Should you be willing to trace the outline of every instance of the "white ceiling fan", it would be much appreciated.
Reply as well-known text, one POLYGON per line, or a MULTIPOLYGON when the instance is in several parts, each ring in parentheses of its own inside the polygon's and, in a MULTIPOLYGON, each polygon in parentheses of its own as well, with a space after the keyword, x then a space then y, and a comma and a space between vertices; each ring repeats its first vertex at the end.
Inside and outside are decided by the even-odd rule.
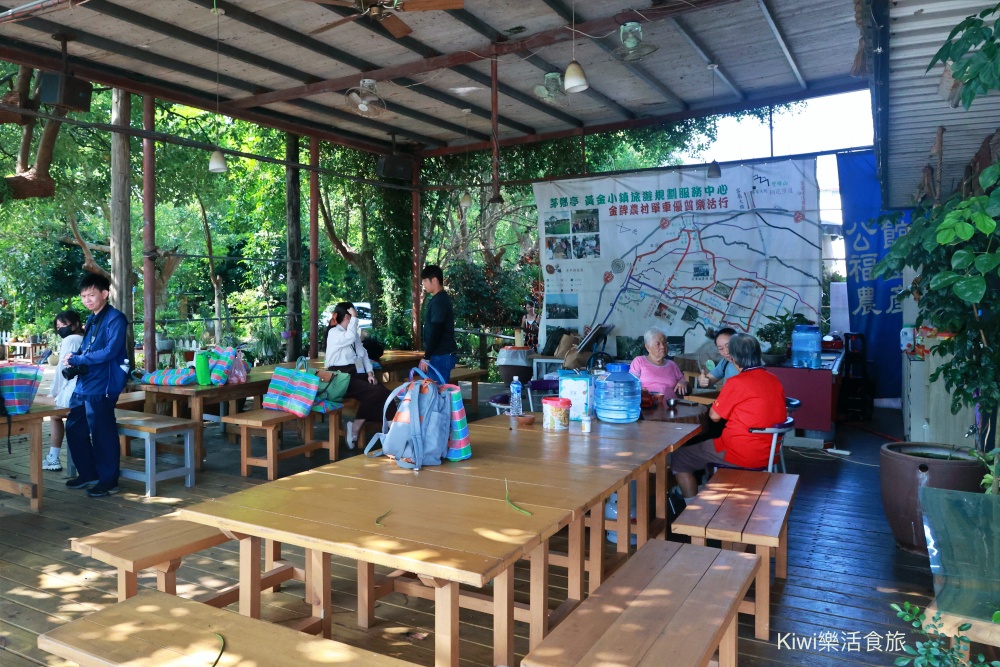
POLYGON ((377 94, 376 81, 372 79, 362 79, 357 87, 349 88, 345 94, 345 101, 355 114, 368 118, 378 118, 385 110, 385 101, 377 94))

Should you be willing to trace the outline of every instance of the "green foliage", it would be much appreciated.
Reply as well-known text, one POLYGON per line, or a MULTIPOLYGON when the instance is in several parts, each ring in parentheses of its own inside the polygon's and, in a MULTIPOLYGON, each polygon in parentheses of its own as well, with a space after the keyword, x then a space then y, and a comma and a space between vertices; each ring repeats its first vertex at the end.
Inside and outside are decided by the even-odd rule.
POLYGON ((909 602, 905 602, 902 607, 896 603, 891 605, 897 616, 905 621, 918 633, 926 637, 924 641, 915 642, 914 647, 904 643, 903 649, 907 656, 896 657, 894 664, 901 667, 912 664, 916 667, 966 667, 972 665, 988 665, 992 667, 1000 667, 1000 661, 987 661, 981 653, 974 658, 965 658, 969 650, 971 640, 964 634, 973 626, 967 622, 958 627, 958 633, 952 639, 942 635, 940 631, 943 626, 940 613, 936 613, 928 622, 925 612, 909 602))
POLYGON ((966 110, 970 107, 975 98, 994 90, 1000 89, 1000 25, 997 21, 987 22, 987 18, 1000 12, 1000 4, 982 10, 978 15, 970 15, 956 26, 950 33, 948 38, 933 57, 927 68, 928 72, 938 61, 947 65, 950 61, 954 79, 962 82, 961 100, 966 110))
POLYGON ((456 323, 460 326, 472 329, 509 326, 520 321, 520 317, 524 314, 523 301, 530 289, 525 273, 514 268, 495 270, 468 261, 456 261, 450 265, 447 278, 453 300, 456 323))
POLYGON ((795 326, 802 325, 811 325, 815 323, 800 313, 792 313, 786 310, 781 315, 767 317, 771 321, 758 329, 756 333, 758 339, 771 345, 771 351, 778 351, 783 352, 791 342, 795 326))

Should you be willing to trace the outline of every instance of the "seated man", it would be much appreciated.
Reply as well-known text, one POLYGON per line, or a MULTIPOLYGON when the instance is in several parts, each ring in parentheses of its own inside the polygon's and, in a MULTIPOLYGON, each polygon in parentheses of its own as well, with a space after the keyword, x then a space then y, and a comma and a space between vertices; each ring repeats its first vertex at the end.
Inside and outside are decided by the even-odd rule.
POLYGON ((778 378, 763 368, 759 341, 747 334, 734 334, 729 341, 730 361, 739 369, 739 373, 726 382, 718 398, 710 409, 709 416, 713 421, 726 420, 721 437, 683 447, 672 454, 670 465, 683 495, 687 498, 697 495, 697 486, 694 473, 711 465, 722 465, 741 468, 765 468, 768 464, 772 436, 768 434, 752 434, 748 429, 770 427, 785 421, 787 413, 783 388, 778 378))

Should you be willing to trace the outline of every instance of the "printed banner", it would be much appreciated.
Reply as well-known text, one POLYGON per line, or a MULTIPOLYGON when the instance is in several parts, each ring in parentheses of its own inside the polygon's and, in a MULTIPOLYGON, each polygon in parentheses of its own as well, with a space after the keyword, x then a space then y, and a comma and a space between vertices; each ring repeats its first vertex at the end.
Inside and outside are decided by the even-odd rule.
POLYGON ((584 333, 601 324, 614 324, 607 351, 622 358, 642 353, 642 333, 655 324, 676 342, 683 339, 686 353, 705 347, 705 330, 727 326, 752 334, 769 321, 766 316, 798 311, 819 322, 821 298, 821 244, 815 159, 787 160, 725 168, 720 179, 708 179, 704 170, 665 170, 622 176, 571 180, 534 184, 545 287, 541 336, 558 326, 584 333))
POLYGON ((847 267, 847 284, 851 331, 864 334, 866 341, 866 358, 876 384, 875 398, 898 398, 901 394, 902 361, 899 346, 899 332, 902 326, 902 307, 895 297, 903 287, 901 274, 873 281, 871 274, 874 265, 883 258, 892 242, 907 231, 909 220, 908 211, 898 223, 879 226, 874 222, 883 212, 874 152, 868 151, 837 154, 847 267))

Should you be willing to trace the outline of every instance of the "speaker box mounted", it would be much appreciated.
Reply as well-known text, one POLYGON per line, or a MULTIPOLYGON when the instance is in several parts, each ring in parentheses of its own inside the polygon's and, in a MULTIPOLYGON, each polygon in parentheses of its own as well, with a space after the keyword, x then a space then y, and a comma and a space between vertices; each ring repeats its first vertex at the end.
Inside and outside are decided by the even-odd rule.
POLYGON ((381 178, 408 181, 412 180, 413 166, 413 162, 409 157, 389 155, 383 155, 378 158, 377 165, 377 175, 381 178))
POLYGON ((90 111, 93 86, 90 82, 62 73, 49 72, 42 72, 40 78, 40 103, 61 107, 73 111, 90 111))

